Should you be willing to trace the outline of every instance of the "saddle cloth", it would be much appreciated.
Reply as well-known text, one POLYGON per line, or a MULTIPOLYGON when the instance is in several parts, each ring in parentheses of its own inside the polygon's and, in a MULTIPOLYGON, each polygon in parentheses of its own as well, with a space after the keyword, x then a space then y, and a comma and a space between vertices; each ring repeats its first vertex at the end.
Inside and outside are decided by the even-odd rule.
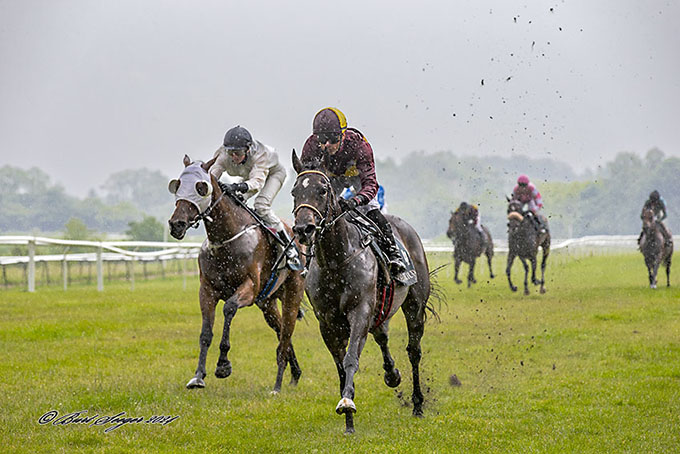
POLYGON ((357 226, 364 236, 362 239, 362 243, 366 240, 370 240, 369 244, 375 255, 379 263, 379 272, 381 274, 379 281, 385 285, 389 285, 390 276, 400 285, 409 286, 417 283, 417 275, 411 257, 403 244, 397 236, 394 237, 397 247, 406 266, 406 270, 395 276, 391 276, 389 270, 389 260, 387 256, 379 246, 376 236, 382 233, 375 233, 375 228, 364 220, 358 216, 347 220, 357 226))

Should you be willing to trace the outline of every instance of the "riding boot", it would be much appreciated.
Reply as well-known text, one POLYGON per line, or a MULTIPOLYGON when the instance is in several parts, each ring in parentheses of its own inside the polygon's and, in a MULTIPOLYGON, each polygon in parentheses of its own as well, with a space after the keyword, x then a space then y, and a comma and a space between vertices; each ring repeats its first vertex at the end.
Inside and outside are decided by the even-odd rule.
POLYGON ((378 209, 370 210, 366 215, 381 229, 382 237, 379 241, 381 247, 388 257, 391 273, 396 275, 406 271, 406 267, 395 241, 391 226, 387 220, 378 209))
POLYGON ((286 245, 290 244, 290 245, 285 251, 287 265, 291 270, 296 271, 300 270, 302 266, 297 250, 294 244, 291 243, 291 239, 284 227, 281 231, 277 232, 279 237, 283 240, 286 245))

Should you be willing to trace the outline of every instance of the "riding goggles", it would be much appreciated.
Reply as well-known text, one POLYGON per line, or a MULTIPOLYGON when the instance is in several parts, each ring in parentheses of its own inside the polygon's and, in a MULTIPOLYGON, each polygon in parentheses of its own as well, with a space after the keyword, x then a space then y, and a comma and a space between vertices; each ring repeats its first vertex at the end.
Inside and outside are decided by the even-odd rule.
POLYGON ((240 157, 245 156, 249 148, 227 148, 226 151, 230 156, 235 156, 240 157))
POLYGON ((317 133, 315 135, 320 145, 321 144, 327 144, 325 143, 335 144, 339 142, 341 138, 341 133, 317 133))

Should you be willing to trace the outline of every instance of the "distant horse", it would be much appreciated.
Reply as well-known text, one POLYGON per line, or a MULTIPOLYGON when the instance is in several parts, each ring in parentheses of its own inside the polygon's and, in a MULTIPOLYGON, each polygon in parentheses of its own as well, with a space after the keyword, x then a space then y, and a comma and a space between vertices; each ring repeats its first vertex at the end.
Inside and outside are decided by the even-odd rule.
POLYGON ((515 257, 519 257, 525 270, 524 285, 524 294, 529 295, 528 282, 528 265, 525 261, 530 260, 532 271, 532 283, 540 286, 540 293, 545 293, 545 280, 544 276, 547 259, 549 255, 551 238, 549 232, 541 232, 537 231, 535 216, 530 210, 523 210, 523 203, 514 199, 510 201, 507 209, 508 225, 508 245, 509 249, 506 270, 509 285, 512 291, 517 291, 517 287, 513 285, 511 278, 511 268, 515 257), (542 249, 541 274, 540 282, 536 278, 537 256, 539 245, 542 249))
POLYGON ((293 230, 303 244, 310 245, 313 256, 306 280, 306 292, 315 312, 323 339, 334 360, 339 375, 341 398, 335 409, 338 414, 345 414, 346 433, 354 433, 353 414, 357 411, 354 402, 354 376, 359 367, 359 359, 369 331, 382 351, 385 383, 391 388, 400 385, 401 377, 388 348, 388 329, 390 320, 400 307, 404 313, 409 336, 407 350, 412 368, 413 388, 412 399, 414 416, 422 416, 424 398, 420 387, 419 365, 421 357, 420 341, 423 334, 430 290, 430 281, 426 257, 421 241, 414 229, 397 216, 387 216, 396 237, 401 240, 408 251, 417 277, 417 282, 409 287, 395 283, 392 304, 382 304, 377 294, 383 290, 378 277, 380 264, 361 231, 346 219, 353 213, 343 213, 337 201, 337 194, 323 167, 303 166, 293 150, 293 166, 298 174, 293 190, 295 223, 293 230))
POLYGON ((474 220, 467 218, 465 210, 460 209, 451 213, 447 235, 452 240, 454 247, 454 251, 453 255, 455 272, 454 279, 457 284, 463 283, 458 277, 460 265, 462 261, 469 265, 469 269, 467 281, 469 289, 472 283, 476 283, 474 276, 474 269, 477 257, 481 256, 482 254, 486 255, 491 279, 494 278, 492 267, 493 247, 493 242, 489 230, 484 226, 482 226, 483 236, 479 233, 474 224, 474 220))
POLYGON ((183 161, 185 168, 179 178, 171 181, 169 185, 170 192, 176 195, 176 207, 169 222, 171 236, 182 240, 188 228, 204 221, 207 237, 202 246, 198 259, 200 274, 199 299, 203 322, 200 337, 200 351, 196 375, 186 384, 187 388, 205 388, 206 356, 212 340, 216 306, 221 298, 225 303, 223 310, 225 319, 219 357, 215 373, 216 378, 226 378, 232 373, 232 367, 227 355, 230 348, 229 334, 231 322, 238 309, 256 304, 262 311, 267 324, 275 331, 279 341, 276 358, 278 369, 272 394, 280 392, 283 375, 287 362, 291 367, 291 384, 296 385, 301 373, 291 340, 304 291, 304 281, 300 273, 285 269, 276 274, 271 272, 276 266, 278 247, 247 210, 235 201, 235 195, 221 191, 217 181, 208 171, 214 161, 193 163, 187 155, 183 161), (281 301, 282 316, 277 307, 277 298, 281 301))
POLYGON ((654 289, 658 286, 656 278, 659 266, 662 264, 666 267, 667 286, 670 286, 670 272, 673 249, 672 236, 667 244, 665 241, 661 229, 656 220, 653 210, 649 209, 644 209, 641 215, 642 221, 642 237, 640 243, 640 249, 644 257, 648 272, 650 288, 654 289))

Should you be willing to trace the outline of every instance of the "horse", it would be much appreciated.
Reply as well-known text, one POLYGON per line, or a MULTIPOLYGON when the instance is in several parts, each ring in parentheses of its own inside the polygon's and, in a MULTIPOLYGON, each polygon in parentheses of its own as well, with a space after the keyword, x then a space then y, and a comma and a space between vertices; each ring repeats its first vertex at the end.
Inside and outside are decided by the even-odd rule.
POLYGON ((549 231, 541 232, 537 231, 535 216, 530 210, 524 210, 522 201, 514 200, 509 200, 507 211, 508 225, 508 245, 509 249, 507 261, 506 272, 510 288, 513 292, 517 291, 517 287, 513 285, 511 278, 511 268, 515 257, 519 257, 525 270, 524 285, 524 294, 528 296, 529 292, 527 281, 528 277, 528 267, 526 260, 531 261, 532 274, 531 278, 534 285, 540 285, 540 294, 545 293, 545 269, 550 250, 551 237, 549 231), (542 248, 541 275, 541 281, 536 280, 537 255, 539 246, 542 248))
POLYGON ((458 285, 463 282, 458 278, 458 274, 461 262, 467 263, 469 267, 468 278, 468 288, 477 281, 474 277, 474 269, 477 257, 486 254, 491 279, 494 278, 492 267, 493 247, 493 242, 489 230, 484 226, 482 226, 483 236, 479 234, 472 219, 466 219, 466 212, 460 209, 455 212, 452 211, 447 232, 447 236, 452 240, 454 247, 454 251, 453 255, 455 271, 454 280, 458 285))
POLYGON ((673 242, 671 236, 667 244, 666 243, 653 211, 650 209, 644 209, 641 215, 642 221, 642 237, 640 243, 640 250, 643 254, 648 273, 650 288, 656 289, 657 285, 657 280, 656 278, 659 266, 662 264, 666 267, 667 286, 670 286, 670 272, 673 249, 673 242))
POLYGON ((345 415, 345 434, 354 433, 355 394, 354 377, 359 367, 359 359, 369 332, 382 351, 385 385, 394 388, 400 384, 402 378, 388 349, 388 330, 391 317, 401 308, 405 317, 409 338, 407 350, 412 369, 413 388, 412 392, 413 416, 422 417, 424 397, 421 391, 419 365, 422 354, 420 343, 423 335, 427 310, 433 310, 428 304, 431 289, 428 264, 420 238, 411 226, 398 217, 387 215, 396 238, 401 240, 408 252, 418 280, 410 286, 394 284, 392 304, 386 307, 377 294, 383 290, 379 282, 379 262, 359 228, 346 219, 354 212, 343 212, 337 200, 337 193, 323 166, 303 165, 293 149, 292 161, 297 177, 292 190, 295 221, 293 229, 302 244, 311 247, 312 257, 306 279, 306 293, 319 322, 320 333, 333 358, 339 377, 341 398, 336 407, 336 413, 345 415))
POLYGON ((215 372, 216 378, 226 378, 232 373, 232 366, 227 356, 230 349, 230 325, 238 309, 256 304, 262 311, 266 322, 276 333, 279 341, 276 351, 277 372, 272 394, 280 393, 283 375, 287 364, 291 366, 291 385, 296 385, 301 375, 301 370, 295 355, 291 340, 304 292, 304 280, 300 271, 282 270, 277 273, 277 246, 242 203, 237 203, 236 195, 222 190, 214 176, 207 173, 215 159, 203 163, 199 161, 194 163, 185 155, 183 161, 185 168, 179 178, 170 182, 168 190, 176 196, 176 207, 169 221, 171 235, 181 241, 189 227, 197 227, 200 220, 204 221, 207 237, 203 243, 198 258, 200 277, 199 299, 202 318, 202 327, 199 340, 200 352, 195 376, 186 384, 187 389, 205 388, 206 356, 212 341, 216 306, 220 299, 224 301, 224 324, 219 357, 215 372), (281 300, 281 314, 278 309, 276 299, 281 300))

